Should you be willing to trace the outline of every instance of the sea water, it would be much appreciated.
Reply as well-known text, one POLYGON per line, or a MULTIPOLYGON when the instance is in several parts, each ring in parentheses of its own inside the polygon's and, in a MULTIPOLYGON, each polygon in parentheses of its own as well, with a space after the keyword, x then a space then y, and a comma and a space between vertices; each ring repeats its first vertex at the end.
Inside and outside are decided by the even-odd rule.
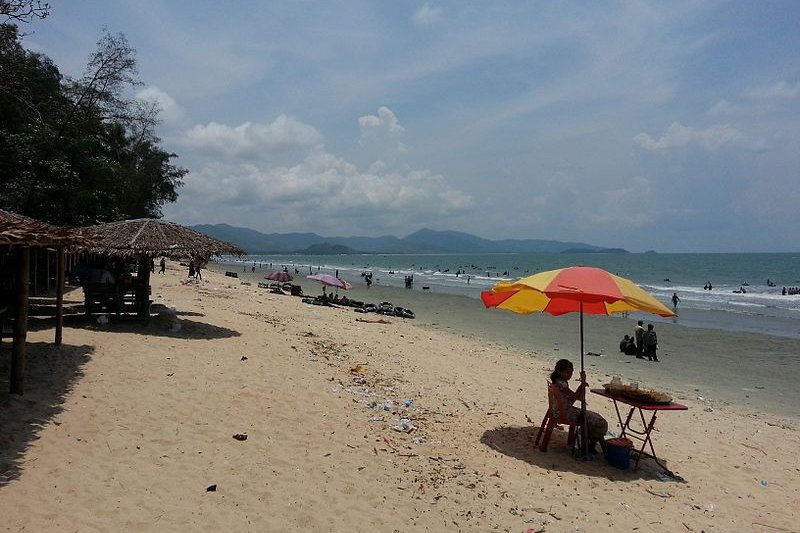
MULTIPOLYGON (((316 255, 254 255, 238 259, 226 258, 226 262, 255 263, 261 271, 270 264, 274 270, 285 268, 303 275, 318 271, 335 273, 352 283, 364 283, 362 273, 373 272, 373 283, 403 288, 406 276, 413 276, 413 289, 479 298, 481 291, 487 290, 499 281, 517 279, 543 271, 577 265, 598 267, 633 281, 672 309, 671 294, 676 293, 680 299, 677 309, 681 326, 749 332, 800 339, 800 294, 783 295, 782 290, 800 287, 800 254, 646 254, 442 254, 420 255, 414 254, 316 255), (711 290, 704 289, 710 282, 711 290)), ((664 321, 656 317, 647 317, 651 321, 664 321)))

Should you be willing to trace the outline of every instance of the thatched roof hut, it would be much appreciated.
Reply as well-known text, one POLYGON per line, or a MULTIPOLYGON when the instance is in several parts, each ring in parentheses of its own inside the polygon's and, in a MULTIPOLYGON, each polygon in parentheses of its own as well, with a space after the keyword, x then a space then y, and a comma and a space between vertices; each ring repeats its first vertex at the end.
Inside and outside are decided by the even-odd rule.
POLYGON ((128 259, 138 259, 143 256, 150 258, 163 256, 175 260, 186 258, 198 258, 207 259, 213 255, 229 254, 234 255, 245 255, 246 251, 235 245, 209 236, 182 225, 158 219, 135 219, 96 225, 80 229, 84 233, 98 235, 99 239, 94 245, 84 248, 89 252, 107 256, 128 259))
POLYGON ((27 333, 31 248, 55 246, 57 253, 57 267, 56 321, 55 344, 61 344, 63 324, 64 263, 64 247, 72 245, 89 244, 94 237, 91 233, 80 233, 70 229, 52 226, 40 221, 0 209, 0 246, 1 262, 6 268, 0 288, 0 328, 7 317, 13 318, 13 341, 10 377, 10 389, 12 393, 23 394, 25 351, 27 333))
POLYGON ((209 236, 182 225, 158 219, 135 219, 102 224, 79 229, 89 235, 97 236, 99 240, 92 246, 83 247, 84 251, 113 258, 138 261, 138 265, 135 283, 135 307, 140 318, 149 318, 149 279, 152 259, 156 257, 165 257, 175 260, 189 258, 203 261, 214 255, 230 254, 235 255, 245 255, 246 251, 235 245, 209 236))
POLYGON ((37 220, 0 209, 0 245, 45 246, 83 244, 90 244, 93 235, 86 233, 80 233, 72 229, 53 226, 37 220))

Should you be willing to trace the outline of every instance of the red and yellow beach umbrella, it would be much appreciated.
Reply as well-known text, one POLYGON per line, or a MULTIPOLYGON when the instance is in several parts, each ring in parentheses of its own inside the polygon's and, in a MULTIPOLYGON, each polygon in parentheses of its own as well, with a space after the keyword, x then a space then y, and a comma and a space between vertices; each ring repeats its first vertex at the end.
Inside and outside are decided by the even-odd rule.
POLYGON ((500 282, 489 291, 484 291, 481 296, 485 306, 511 310, 516 313, 525 314, 540 312, 557 315, 573 312, 581 312, 591 314, 607 314, 631 311, 640 311, 668 317, 676 315, 655 298, 630 280, 612 274, 602 269, 593 267, 576 266, 538 273, 516 281, 500 282))
MULTIPOLYGON (((668 317, 676 315, 655 298, 631 281, 595 267, 575 266, 543 272, 515 281, 504 281, 497 284, 489 291, 482 292, 481 297, 485 306, 509 310, 516 313, 525 314, 543 312, 554 315, 560 315, 572 312, 580 312, 580 349, 581 379, 585 384, 584 356, 583 314, 607 314, 631 311, 640 311, 668 317)), ((585 416, 586 403, 584 398, 581 404, 582 416, 585 416)), ((584 425, 584 454, 586 445, 585 424, 584 425)))

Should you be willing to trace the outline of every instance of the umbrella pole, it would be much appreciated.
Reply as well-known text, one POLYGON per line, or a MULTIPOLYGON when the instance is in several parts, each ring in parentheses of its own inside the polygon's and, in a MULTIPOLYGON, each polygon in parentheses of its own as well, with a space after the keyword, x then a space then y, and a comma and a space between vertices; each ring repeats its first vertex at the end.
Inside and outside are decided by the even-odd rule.
POLYGON ((584 324, 583 301, 580 301, 580 352, 581 374, 581 384, 583 387, 583 393, 581 399, 581 413, 580 417, 581 423, 581 449, 582 457, 585 457, 588 453, 588 429, 586 421, 586 401, 585 396, 586 384, 584 366, 584 324))
MULTIPOLYGON (((584 331, 583 308, 583 303, 581 300, 580 305, 580 353, 581 375, 583 376, 584 370, 584 331)), ((581 382, 583 383, 583 377, 581 382)))

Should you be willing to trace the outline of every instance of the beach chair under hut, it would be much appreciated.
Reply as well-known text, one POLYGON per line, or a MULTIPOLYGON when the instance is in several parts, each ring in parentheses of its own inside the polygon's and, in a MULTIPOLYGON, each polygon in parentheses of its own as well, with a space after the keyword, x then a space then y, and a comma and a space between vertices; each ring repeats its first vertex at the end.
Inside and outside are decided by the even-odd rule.
POLYGON ((133 312, 140 317, 145 318, 149 317, 150 299, 150 264, 155 258, 164 257, 178 261, 185 259, 203 262, 216 255, 245 255, 246 251, 231 243, 220 240, 179 224, 158 219, 135 219, 96 225, 79 229, 90 235, 97 235, 98 239, 93 245, 85 247, 84 251, 110 259, 137 263, 136 277, 131 284, 124 287, 113 294, 99 294, 112 289, 91 283, 84 285, 85 303, 89 312, 92 308, 97 297, 112 296, 118 311, 133 312))
POLYGON ((0 343, 5 323, 13 322, 13 341, 10 372, 10 392, 22 395, 24 389, 23 382, 28 321, 29 289, 31 277, 31 253, 43 249, 56 249, 56 315, 55 344, 61 344, 63 327, 63 306, 65 259, 65 248, 90 244, 93 237, 90 233, 80 233, 67 228, 52 226, 40 221, 4 210, 0 210, 0 343))

